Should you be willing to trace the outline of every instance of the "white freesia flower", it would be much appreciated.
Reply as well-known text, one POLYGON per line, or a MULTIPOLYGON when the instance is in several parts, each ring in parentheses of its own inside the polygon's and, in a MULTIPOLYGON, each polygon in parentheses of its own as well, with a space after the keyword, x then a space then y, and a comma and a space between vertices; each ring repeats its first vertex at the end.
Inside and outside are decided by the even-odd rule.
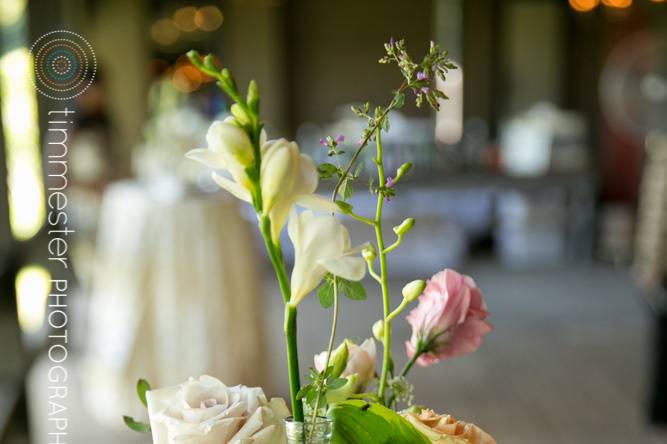
MULTIPOLYGON (((314 194, 318 184, 318 172, 312 160, 308 155, 300 153, 298 144, 281 139, 266 142, 266 135, 262 131, 261 144, 262 163, 260 174, 260 183, 262 194, 262 212, 270 217, 272 237, 277 240, 293 205, 297 204, 315 210, 331 212, 339 211, 337 205, 325 198, 314 194)), ((226 175, 213 172, 213 178, 219 186, 241 200, 252 203, 252 185, 244 169, 252 165, 254 160, 251 141, 245 132, 231 123, 234 119, 227 119, 223 122, 213 122, 207 134, 208 148, 191 150, 186 157, 196 160, 213 169, 226 173, 226 175)))
POLYGON ((345 279, 355 281, 361 280, 364 276, 366 271, 366 264, 362 257, 358 254, 367 244, 352 248, 349 232, 343 224, 333 216, 329 215, 316 216, 312 211, 305 211, 297 215, 295 211, 291 215, 288 227, 288 234, 294 246, 295 254, 295 262, 291 277, 291 303, 297 304, 311 291, 316 288, 328 272, 345 279))
MULTIPOLYGON (((376 372, 376 346, 375 342, 372 338, 368 338, 358 345, 346 338, 345 343, 347 347, 347 362, 345 367, 339 377, 348 378, 355 377, 352 393, 360 393, 364 391, 372 380, 376 372)), ((319 372, 323 371, 327 360, 327 352, 324 351, 314 356, 314 361, 315 367, 319 372)))
POLYGON ((227 387, 218 379, 208 376, 202 376, 198 379, 191 379, 185 383, 177 386, 147 392, 148 408, 154 444, 284 444, 286 440, 283 419, 290 415, 284 400, 277 397, 268 402, 261 388, 251 388, 244 386, 227 387))
POLYGON ((298 145, 285 139, 279 139, 266 142, 262 147, 261 185, 263 198, 263 211, 270 216, 272 225, 272 236, 274 240, 278 239, 280 231, 285 224, 292 208, 296 204, 314 210, 326 212, 339 212, 338 206, 329 200, 314 193, 318 185, 319 177, 316 166, 310 156, 300 153, 298 145))
MULTIPOLYGON (((210 127, 206 136, 208 148, 200 148, 189 151, 186 156, 201 163, 210 168, 228 173, 229 178, 214 172, 213 177, 217 184, 241 200, 251 202, 251 183, 244 169, 254 163, 254 156, 252 144, 248 136, 243 129, 239 128, 232 123, 234 119, 230 117, 222 121, 216 121, 210 127)), ((267 136, 262 132, 262 142, 267 136)))

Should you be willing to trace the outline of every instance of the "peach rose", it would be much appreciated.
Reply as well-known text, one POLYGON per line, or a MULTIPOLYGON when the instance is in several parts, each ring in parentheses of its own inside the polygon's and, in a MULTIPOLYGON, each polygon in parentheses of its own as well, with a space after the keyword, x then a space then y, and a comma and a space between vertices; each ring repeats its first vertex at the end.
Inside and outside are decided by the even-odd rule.
POLYGON ((437 444, 496 444, 496 441, 488 434, 474 424, 458 421, 450 415, 440 415, 429 409, 424 409, 419 414, 411 412, 405 412, 401 414, 416 428, 433 442, 437 444))

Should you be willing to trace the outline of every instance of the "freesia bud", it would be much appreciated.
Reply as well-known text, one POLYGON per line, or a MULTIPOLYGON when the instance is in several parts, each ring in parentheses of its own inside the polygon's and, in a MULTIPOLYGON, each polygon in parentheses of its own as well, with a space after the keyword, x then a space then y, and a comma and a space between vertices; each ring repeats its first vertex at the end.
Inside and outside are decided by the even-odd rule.
POLYGON ((238 94, 238 89, 234 79, 228 69, 224 68, 220 73, 222 85, 227 89, 228 94, 232 93, 229 95, 238 94))
POLYGON ((401 236, 408 232, 413 228, 415 223, 415 219, 413 218, 407 218, 398 226, 393 227, 393 231, 397 234, 395 235, 401 236))
POLYGON ((412 163, 408 162, 402 165, 398 168, 394 182, 396 182, 399 180, 406 174, 410 171, 412 167, 412 163))
POLYGON ((254 163, 254 155, 251 141, 247 134, 241 129, 233 125, 227 120, 223 122, 214 122, 207 134, 207 138, 209 149, 217 153, 221 153, 225 156, 229 156, 240 164, 244 168, 254 163))
POLYGON ((366 262, 372 262, 376 259, 377 255, 376 251, 374 246, 369 244, 367 247, 362 250, 362 256, 366 262))
POLYGON ((372 328, 372 332, 375 339, 379 341, 383 341, 384 335, 384 320, 378 320, 373 324, 372 328))
POLYGON ((246 99, 249 107, 257 113, 260 98, 258 86, 256 80, 251 80, 248 86, 247 98, 246 99))
POLYGON ((244 126, 250 124, 251 120, 247 113, 239 104, 236 103, 231 106, 230 111, 238 123, 244 126))
POLYGON ((208 69, 212 71, 217 71, 218 69, 215 64, 214 58, 212 54, 208 54, 208 55, 204 57, 204 66, 208 69))
POLYGON ((403 286, 402 293, 403 296, 406 301, 411 302, 418 298, 423 292, 427 283, 423 280, 415 280, 403 286))

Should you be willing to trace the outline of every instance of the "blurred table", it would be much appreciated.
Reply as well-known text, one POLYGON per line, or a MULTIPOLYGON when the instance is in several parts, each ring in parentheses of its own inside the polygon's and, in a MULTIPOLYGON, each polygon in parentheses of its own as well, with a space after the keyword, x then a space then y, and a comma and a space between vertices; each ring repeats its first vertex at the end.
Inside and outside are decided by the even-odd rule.
POLYGON ((138 378, 146 378, 155 387, 172 385, 193 376, 208 374, 218 377, 229 385, 261 383, 263 367, 262 334, 258 318, 260 302, 256 271, 259 267, 248 222, 241 218, 236 202, 221 197, 187 193, 177 181, 167 181, 149 186, 129 181, 111 185, 103 198, 89 313, 88 344, 82 378, 85 401, 96 417, 103 422, 118 425, 119 414, 141 413, 142 409, 136 398, 134 387, 138 378))

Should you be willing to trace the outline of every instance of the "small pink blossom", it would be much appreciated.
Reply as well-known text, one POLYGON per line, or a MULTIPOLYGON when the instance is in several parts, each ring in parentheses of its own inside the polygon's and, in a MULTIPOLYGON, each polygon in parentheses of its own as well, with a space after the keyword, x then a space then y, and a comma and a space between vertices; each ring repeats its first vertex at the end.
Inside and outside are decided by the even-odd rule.
POLYGON ((474 352, 480 346, 483 336, 493 328, 485 319, 488 315, 482 294, 471 277, 460 274, 453 270, 446 269, 437 273, 429 280, 416 308, 414 308, 406 318, 413 330, 410 341, 406 342, 407 355, 412 358, 416 352, 421 354, 416 363, 426 367, 443 359, 474 352))

